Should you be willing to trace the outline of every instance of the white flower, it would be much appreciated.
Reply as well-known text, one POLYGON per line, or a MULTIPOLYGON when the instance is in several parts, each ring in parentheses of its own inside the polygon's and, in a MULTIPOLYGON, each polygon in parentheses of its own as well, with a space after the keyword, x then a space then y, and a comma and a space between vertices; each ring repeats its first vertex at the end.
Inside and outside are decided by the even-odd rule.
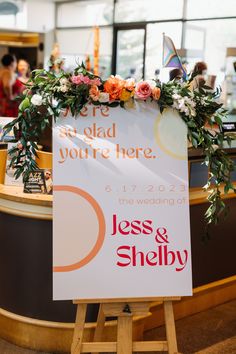
POLYGON ((67 78, 63 77, 64 78, 61 78, 59 82, 60 82, 60 86, 57 89, 57 91, 64 92, 62 93, 68 92, 70 84, 69 80, 67 78))
POLYGON ((69 84, 69 80, 68 79, 64 77, 65 78, 61 78, 60 81, 60 83, 63 87, 63 85, 68 85, 69 84))
POLYGON ((177 93, 174 93, 172 96, 173 100, 173 104, 172 107, 178 110, 188 116, 196 116, 196 112, 195 108, 196 104, 194 101, 194 100, 187 96, 182 96, 177 93))
POLYGON ((217 149, 219 149, 219 146, 215 144, 213 144, 212 147, 215 152, 217 149))
POLYGON ((182 98, 181 94, 180 96, 176 91, 172 96, 173 100, 178 100, 182 98))
POLYGON ((201 97, 200 100, 201 105, 205 106, 209 103, 207 101, 208 99, 208 98, 204 96, 205 97, 201 97))
POLYGON ((68 91, 69 89, 70 88, 66 85, 61 85, 60 87, 60 91, 64 93, 68 91))
POLYGON ((190 110, 191 116, 195 117, 196 116, 196 112, 195 108, 191 107, 190 106, 190 110))
POLYGON ((43 99, 41 95, 35 94, 34 94, 31 99, 31 103, 36 106, 41 106, 43 102, 43 99))
POLYGON ((196 103, 189 97, 188 96, 184 96, 184 99, 186 103, 192 107, 195 107, 196 105, 196 103))
POLYGON ((54 98, 52 98, 52 105, 53 107, 57 107, 58 103, 58 101, 54 98))
POLYGON ((112 76, 120 80, 124 80, 121 76, 117 74, 118 75, 112 76))
POLYGON ((131 85, 135 85, 135 79, 133 78, 127 78, 125 81, 127 84, 131 86, 131 85))
POLYGON ((178 101, 174 101, 172 106, 173 108, 178 110, 179 108, 179 106, 178 101))
POLYGON ((110 102, 109 101, 109 93, 101 92, 99 96, 99 97, 98 101, 102 103, 110 102))

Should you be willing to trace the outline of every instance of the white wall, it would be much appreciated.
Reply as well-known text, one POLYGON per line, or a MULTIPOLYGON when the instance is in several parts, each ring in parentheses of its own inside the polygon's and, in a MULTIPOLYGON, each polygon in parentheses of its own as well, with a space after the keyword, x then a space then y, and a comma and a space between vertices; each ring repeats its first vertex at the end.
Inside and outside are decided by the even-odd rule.
POLYGON ((0 28, 5 29, 20 30, 24 30, 36 32, 46 32, 51 30, 55 28, 55 3, 51 1, 52 2, 41 0, 26 0, 23 4, 20 12, 16 16, 12 15, 0 15, 0 28))
POLYGON ((29 31, 42 32, 47 32, 55 28, 55 3, 51 2, 46 2, 38 0, 33 1, 31 0, 27 0, 27 28, 29 31))

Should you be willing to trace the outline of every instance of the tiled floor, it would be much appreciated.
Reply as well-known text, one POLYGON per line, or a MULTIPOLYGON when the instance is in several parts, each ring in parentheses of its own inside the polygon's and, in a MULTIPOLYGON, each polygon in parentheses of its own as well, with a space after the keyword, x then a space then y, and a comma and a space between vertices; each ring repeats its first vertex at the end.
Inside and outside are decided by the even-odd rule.
MULTIPOLYGON (((236 300, 207 311, 189 317, 176 322, 177 338, 178 339, 179 351, 184 354, 236 354, 236 300)), ((39 354, 38 352, 20 348, 10 344, 3 340, 0 340, 0 354, 39 354)), ((145 339, 149 340, 154 339, 162 339, 166 335, 163 327, 146 332, 145 339)), ((48 354, 46 353, 41 353, 42 354, 48 354)), ((159 352, 161 354, 165 354, 160 352, 159 352)))

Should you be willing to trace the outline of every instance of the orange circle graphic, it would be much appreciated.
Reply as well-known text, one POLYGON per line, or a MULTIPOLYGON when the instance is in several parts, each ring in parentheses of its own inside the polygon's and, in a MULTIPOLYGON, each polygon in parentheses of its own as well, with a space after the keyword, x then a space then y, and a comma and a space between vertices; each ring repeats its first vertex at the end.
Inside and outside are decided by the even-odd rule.
POLYGON ((101 248, 103 244, 105 237, 105 232, 106 228, 105 223, 105 219, 101 208, 95 199, 89 194, 83 190, 73 186, 58 185, 53 187, 53 190, 56 191, 70 192, 78 195, 82 197, 86 200, 87 200, 94 210, 96 214, 98 220, 99 226, 99 230, 97 240, 94 246, 87 256, 83 258, 83 259, 76 263, 64 266, 54 266, 53 269, 54 272, 66 272, 75 270, 80 268, 84 266, 90 262, 97 254, 101 248))

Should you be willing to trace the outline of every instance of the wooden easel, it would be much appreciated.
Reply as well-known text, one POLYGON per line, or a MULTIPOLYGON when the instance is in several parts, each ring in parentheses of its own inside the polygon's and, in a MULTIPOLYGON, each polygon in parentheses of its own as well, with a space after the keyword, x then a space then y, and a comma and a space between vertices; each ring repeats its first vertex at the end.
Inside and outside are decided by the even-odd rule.
POLYGON ((172 301, 181 300, 177 297, 161 297, 156 298, 138 299, 133 298, 125 299, 88 300, 76 300, 72 303, 77 304, 77 310, 75 326, 72 345, 71 348, 71 354, 90 353, 105 353, 130 354, 142 351, 146 352, 155 351, 166 351, 170 354, 178 354, 176 335, 172 301), (132 330, 133 316, 144 316, 149 314, 150 306, 153 301, 159 301, 163 302, 167 341, 132 341, 132 330), (93 342, 83 342, 83 337, 87 305, 90 303, 100 303, 100 305, 96 328, 93 342), (105 318, 109 316, 113 316, 117 317, 117 342, 101 342, 105 322, 105 318))

